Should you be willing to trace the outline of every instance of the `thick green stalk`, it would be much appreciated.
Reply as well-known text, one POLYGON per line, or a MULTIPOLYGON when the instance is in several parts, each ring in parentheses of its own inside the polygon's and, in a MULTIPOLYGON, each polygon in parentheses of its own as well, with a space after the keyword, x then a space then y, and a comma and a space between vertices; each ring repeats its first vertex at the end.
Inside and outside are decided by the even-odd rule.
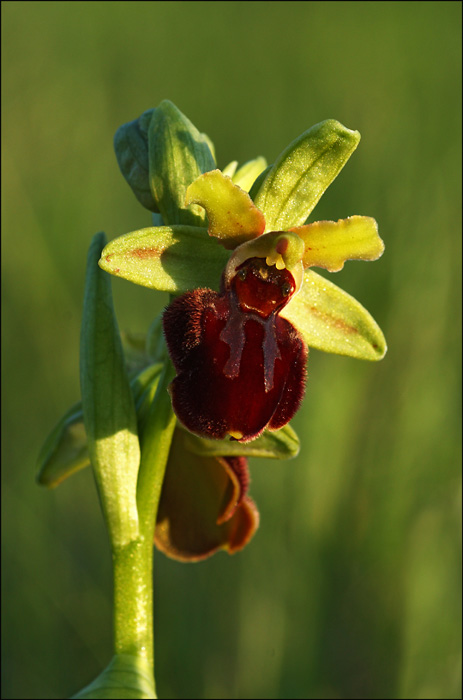
POLYGON ((114 654, 127 654, 144 657, 151 668, 153 667, 153 638, 152 569, 152 540, 147 542, 141 538, 124 546, 115 548, 112 553, 113 563, 114 591, 114 654))
POLYGON ((124 546, 113 548, 114 584, 114 641, 116 654, 130 654, 143 656, 152 668, 154 661, 153 628, 153 540, 156 517, 175 421, 167 386, 173 376, 170 363, 163 372, 145 424, 145 429, 141 438, 141 462, 137 487, 137 500, 139 516, 140 538, 124 546))

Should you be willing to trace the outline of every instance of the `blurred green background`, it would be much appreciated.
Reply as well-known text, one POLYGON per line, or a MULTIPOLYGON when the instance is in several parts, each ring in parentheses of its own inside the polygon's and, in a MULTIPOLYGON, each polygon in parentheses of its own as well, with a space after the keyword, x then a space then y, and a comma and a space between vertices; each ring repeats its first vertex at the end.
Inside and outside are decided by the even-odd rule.
MULTIPOLYGON (((252 493, 261 511, 261 528, 246 550, 232 558, 222 553, 199 565, 182 565, 155 554, 156 679, 160 698, 456 698, 460 696, 460 298, 461 2, 6 2, 2 4, 3 102, 3 329, 3 631, 2 698, 57 698, 70 696, 95 676, 111 655, 110 555, 92 476, 86 469, 50 493, 35 484, 35 463, 40 444, 59 417, 79 396, 79 332, 87 248, 94 233, 104 228, 109 238, 149 225, 150 220, 120 175, 111 145, 116 128, 167 97, 215 141, 219 168, 233 159, 243 162, 262 153, 271 162, 292 139, 317 122, 332 117, 363 134, 360 147, 314 211, 313 220, 362 214, 376 217, 387 251, 375 264, 351 263, 331 279, 362 301, 384 330, 390 350, 382 363, 372 364, 311 351, 306 399, 294 423, 303 441, 300 456, 291 462, 252 461, 252 493)), ((168 298, 115 278, 113 286, 120 327, 143 332, 168 298)))

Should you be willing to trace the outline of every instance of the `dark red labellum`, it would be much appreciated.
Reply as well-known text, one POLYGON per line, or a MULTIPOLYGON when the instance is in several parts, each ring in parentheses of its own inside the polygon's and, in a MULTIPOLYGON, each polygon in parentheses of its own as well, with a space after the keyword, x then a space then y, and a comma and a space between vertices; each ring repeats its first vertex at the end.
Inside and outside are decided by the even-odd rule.
POLYGON ((291 272, 266 265, 265 258, 249 258, 239 268, 222 295, 207 289, 198 289, 184 294, 173 301, 164 313, 163 321, 166 340, 177 375, 171 385, 173 407, 180 421, 193 433, 212 438, 222 439, 229 435, 243 442, 253 440, 261 434, 265 428, 276 429, 283 427, 295 414, 303 397, 306 374, 307 347, 296 329, 277 313, 288 303, 294 293, 295 285, 291 272))

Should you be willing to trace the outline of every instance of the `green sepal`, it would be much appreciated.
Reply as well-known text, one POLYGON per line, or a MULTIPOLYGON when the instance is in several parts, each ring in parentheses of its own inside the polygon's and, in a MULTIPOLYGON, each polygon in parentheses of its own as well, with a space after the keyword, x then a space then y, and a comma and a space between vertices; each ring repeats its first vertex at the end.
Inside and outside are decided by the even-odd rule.
POLYGON ((311 270, 305 270, 304 281, 300 291, 280 313, 297 328, 309 346, 325 352, 340 354, 367 360, 379 360, 383 358, 387 349, 385 338, 379 326, 366 309, 354 298, 337 286, 311 270))
POLYGON ((193 226, 179 226, 152 227, 129 233, 113 240, 104 248, 99 265, 105 271, 143 286, 172 293, 179 293, 198 287, 219 288, 221 274, 229 258, 229 253, 221 246, 210 239, 206 229, 193 226))
POLYGON ((98 263, 106 238, 102 232, 93 238, 88 255, 80 349, 80 372, 83 413, 91 462, 112 546, 122 546, 138 537, 138 514, 136 500, 136 491, 140 454, 135 407, 126 369, 120 336, 113 307, 110 278, 99 268, 98 263))
POLYGON ((152 667, 144 657, 126 654, 116 654, 104 670, 95 680, 71 698, 72 700, 89 699, 112 699, 116 700, 122 698, 131 699, 152 699, 156 697, 152 667))
POLYGON ((356 131, 351 131, 335 120, 329 119, 313 126, 289 145, 278 158, 266 176, 253 200, 266 218, 266 231, 286 230, 304 223, 326 189, 336 177, 360 141, 360 134, 356 131))
POLYGON ((150 188, 149 171, 148 127, 155 110, 151 109, 146 111, 137 119, 121 126, 116 132, 114 139, 114 148, 118 164, 122 174, 140 203, 152 212, 160 212, 150 188))
MULTIPOLYGON (((235 184, 247 192, 250 191, 254 183, 259 176, 267 167, 267 162, 265 158, 260 156, 245 163, 230 176, 235 184)), ((230 174, 224 172, 224 174, 230 174)))
POLYGON ((201 174, 216 167, 215 160, 211 152, 209 138, 199 132, 171 101, 164 100, 155 111, 150 122, 148 134, 149 152, 149 171, 151 191, 166 224, 181 224, 203 226, 205 221, 205 211, 198 206, 184 207, 186 188, 201 174))
POLYGON ((283 459, 289 459, 297 456, 300 448, 300 441, 292 427, 289 424, 276 431, 266 430, 260 437, 249 443, 242 443, 236 440, 225 439, 221 440, 213 440, 197 436, 184 429, 185 435, 185 444, 188 449, 197 455, 209 457, 221 457, 238 456, 283 459))

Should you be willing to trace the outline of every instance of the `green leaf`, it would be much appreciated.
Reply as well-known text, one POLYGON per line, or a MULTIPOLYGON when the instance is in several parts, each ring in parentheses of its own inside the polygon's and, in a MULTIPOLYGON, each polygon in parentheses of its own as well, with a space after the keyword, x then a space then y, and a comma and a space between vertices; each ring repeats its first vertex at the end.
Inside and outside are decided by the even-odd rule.
POLYGON ((358 301, 335 285, 311 270, 304 272, 304 281, 300 291, 281 312, 301 333, 306 343, 310 346, 323 351, 369 360, 380 360, 385 355, 387 348, 383 333, 373 318, 358 301))
MULTIPOLYGON (((65 479, 81 469, 88 467, 90 463, 82 406, 82 402, 78 402, 68 410, 48 436, 40 452, 37 463, 38 470, 37 477, 37 482, 41 485, 53 488, 57 486, 65 479)), ((163 365, 158 363, 145 368, 138 373, 131 381, 131 387, 137 410, 148 387, 152 385, 159 376, 163 365)))
POLYGON ((81 335, 81 356, 80 369, 83 412, 90 456, 103 510, 108 527, 112 546, 121 546, 138 537, 138 515, 136 501, 137 478, 140 461, 140 450, 134 401, 126 371, 121 341, 113 308, 110 279, 98 266, 98 261, 105 242, 105 235, 101 233, 95 236, 89 249, 81 335))
POLYGON ((82 699, 112 699, 116 700, 121 698, 132 699, 156 699, 153 674, 151 666, 144 657, 126 654, 116 654, 104 671, 91 683, 73 696, 73 700, 82 699))
POLYGON ((194 435, 183 428, 185 435, 185 445, 192 452, 201 456, 212 457, 225 457, 234 456, 257 457, 281 459, 289 459, 295 457, 299 452, 300 445, 299 438, 289 424, 276 431, 266 430, 259 438, 249 443, 241 443, 235 440, 212 440, 194 435))
POLYGON ((146 111, 137 119, 121 126, 116 132, 114 139, 114 147, 118 164, 122 174, 132 189, 139 202, 152 212, 160 212, 151 192, 150 186, 149 173, 148 128, 155 110, 151 109, 146 111))
POLYGON ((329 119, 313 126, 288 146, 278 158, 266 176, 257 193, 253 198, 256 205, 264 214, 266 221, 266 231, 285 230, 303 224, 329 185, 336 177, 360 141, 360 133, 351 131, 335 120, 329 119))
POLYGON ((201 174, 215 168, 215 161, 211 152, 209 139, 198 131, 194 125, 184 116, 172 102, 164 100, 155 111, 149 126, 148 138, 149 146, 149 170, 151 190, 164 220, 165 224, 182 224, 203 226, 205 221, 204 211, 198 206, 184 207, 186 188, 201 174))
POLYGON ((83 419, 82 405, 80 401, 72 407, 61 419, 47 438, 40 452, 38 459, 37 483, 52 488, 56 487, 67 477, 83 468, 89 466, 90 460, 87 443, 87 439, 83 419))
POLYGON ((152 227, 129 233, 113 240, 104 248, 99 265, 102 269, 113 275, 121 277, 137 284, 162 291, 173 293, 179 293, 198 287, 219 288, 221 274, 230 256, 221 246, 210 239, 205 229, 189 226, 167 226, 165 227, 152 227))

